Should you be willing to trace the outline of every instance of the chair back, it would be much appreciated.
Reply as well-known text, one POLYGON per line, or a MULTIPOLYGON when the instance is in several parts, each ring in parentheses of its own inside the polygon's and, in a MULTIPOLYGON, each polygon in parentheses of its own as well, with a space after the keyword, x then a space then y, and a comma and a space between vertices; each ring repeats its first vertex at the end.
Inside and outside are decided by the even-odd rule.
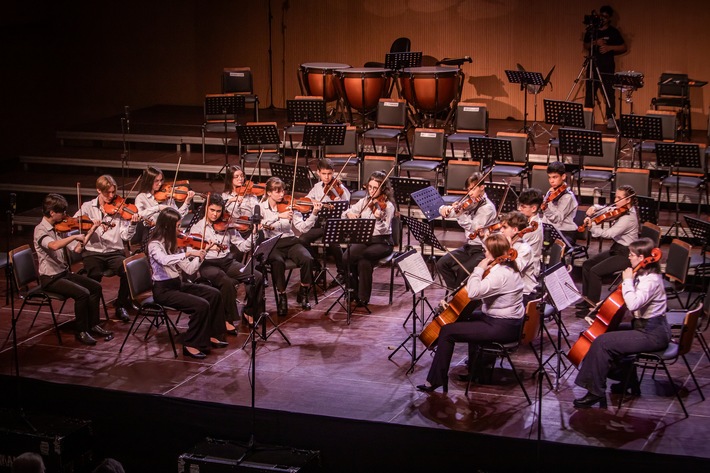
POLYGON ((634 189, 637 195, 643 196, 647 196, 651 190, 650 171, 649 169, 626 168, 617 168, 616 173, 616 177, 615 188, 618 188, 623 185, 631 185, 634 189))
POLYGON ((16 286, 19 289, 26 288, 30 283, 35 283, 39 285, 38 274, 35 265, 34 256, 32 250, 29 245, 23 245, 10 251, 9 258, 12 265, 16 286))
POLYGON ((687 85, 688 75, 683 73, 677 73, 665 72, 660 75, 658 86, 658 96, 661 97, 665 96, 670 97, 687 98, 688 89, 687 85))
POLYGON ((555 239, 550 248, 548 266, 551 267, 561 262, 565 252, 566 246, 563 241, 559 239, 555 239))
MULTIPOLYGON (((329 145, 325 146, 325 157, 336 156, 352 156, 353 158, 349 164, 356 164, 356 159, 359 149, 358 145, 356 127, 352 126, 347 126, 344 140, 342 145, 329 145)), ((339 169, 335 169, 336 173, 339 169)))
POLYGON ((538 309, 538 305, 542 299, 536 299, 528 302, 526 307, 525 318, 522 329, 521 344, 525 345, 531 343, 539 333, 541 320, 541 315, 538 309))
POLYGON ((694 337, 695 338, 698 325, 699 316, 702 310, 703 304, 699 304, 695 309, 688 311, 685 317, 678 342, 678 356, 682 356, 688 353, 691 348, 694 337))
POLYGON ((659 247, 661 235, 661 228, 657 225, 650 222, 644 222, 640 228, 639 237, 642 238, 650 238, 654 243, 656 247, 659 247))
POLYGON ((478 133, 485 134, 488 132, 488 116, 486 104, 480 103, 464 102, 457 105, 455 120, 455 126, 456 132, 478 133))
POLYGON ((125 259, 123 263, 128 283, 131 299, 136 301, 141 294, 152 290, 153 284, 151 276, 151 271, 149 261, 147 255, 143 254, 137 254, 125 259))
POLYGON ((399 247, 401 242, 402 230, 402 224, 400 216, 396 215, 392 218, 391 224, 392 230, 392 237, 395 248, 399 247))
MULTIPOLYGON (((512 154, 512 162, 521 163, 527 163, 529 138, 527 134, 523 133, 509 132, 498 132, 495 137, 507 140, 511 142, 512 154)), ((503 162, 502 160, 498 162, 503 162)))
POLYGON ((446 194, 460 194, 462 195, 466 193, 466 188, 465 184, 468 177, 475 172, 480 172, 480 161, 462 160, 449 160, 446 165, 446 173, 445 190, 446 194))
POLYGON ((239 67, 237 68, 224 68, 222 76, 222 93, 253 94, 253 78, 250 67, 239 67))
POLYGON ((412 155, 413 159, 420 159, 439 160, 443 159, 445 148, 445 133, 443 129, 425 128, 418 128, 414 131, 412 147, 412 155))
POLYGON ((407 122, 407 102, 403 99, 381 98, 378 103, 376 121, 376 126, 382 128, 390 128, 405 129, 407 122))
POLYGON ((390 53, 409 52, 411 47, 411 40, 407 37, 400 37, 395 39, 392 44, 390 48, 390 53))
POLYGON ((691 245, 678 239, 673 239, 668 250, 668 255, 666 263, 665 276, 672 281, 681 284, 685 284, 687 276, 690 261, 691 245))

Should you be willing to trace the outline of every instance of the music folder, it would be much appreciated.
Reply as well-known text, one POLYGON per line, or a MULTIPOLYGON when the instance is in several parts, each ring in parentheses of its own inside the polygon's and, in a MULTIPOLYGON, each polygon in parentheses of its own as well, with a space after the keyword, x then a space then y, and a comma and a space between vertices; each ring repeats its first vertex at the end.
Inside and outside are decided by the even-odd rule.
POLYGON ((544 285, 547 290, 553 304, 558 311, 561 311, 582 299, 576 289, 575 284, 564 263, 561 262, 544 271, 544 285))

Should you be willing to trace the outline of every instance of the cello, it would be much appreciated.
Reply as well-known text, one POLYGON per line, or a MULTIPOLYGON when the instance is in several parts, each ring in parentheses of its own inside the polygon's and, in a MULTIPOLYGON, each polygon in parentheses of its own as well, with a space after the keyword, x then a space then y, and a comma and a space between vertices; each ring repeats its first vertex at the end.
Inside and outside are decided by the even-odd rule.
MULTIPOLYGON (((592 344, 597 337, 608 331, 612 331, 616 330, 626 311, 626 303, 624 302, 621 283, 604 301, 597 305, 593 312, 596 311, 596 316, 591 326, 581 334, 579 338, 571 348, 567 354, 567 358, 577 367, 581 364, 592 344)), ((660 260, 663 254, 659 248, 654 248, 649 256, 643 259, 633 270, 634 274, 640 269, 645 267, 660 260)))

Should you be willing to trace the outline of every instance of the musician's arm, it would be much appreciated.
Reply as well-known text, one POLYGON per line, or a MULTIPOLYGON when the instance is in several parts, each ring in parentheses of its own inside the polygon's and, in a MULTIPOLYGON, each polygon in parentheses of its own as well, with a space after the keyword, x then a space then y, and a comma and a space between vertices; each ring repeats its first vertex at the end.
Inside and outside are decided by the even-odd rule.
POLYGON ((594 225, 590 228, 590 232, 593 237, 599 237, 613 239, 630 231, 637 225, 635 216, 628 213, 618 218, 616 223, 606 228, 603 228, 598 225, 594 225))
POLYGON ((622 281, 622 293, 624 301, 629 311, 635 311, 640 309, 646 305, 650 301, 653 296, 654 290, 654 286, 650 280, 645 278, 639 278, 638 284, 634 286, 633 277, 622 281))

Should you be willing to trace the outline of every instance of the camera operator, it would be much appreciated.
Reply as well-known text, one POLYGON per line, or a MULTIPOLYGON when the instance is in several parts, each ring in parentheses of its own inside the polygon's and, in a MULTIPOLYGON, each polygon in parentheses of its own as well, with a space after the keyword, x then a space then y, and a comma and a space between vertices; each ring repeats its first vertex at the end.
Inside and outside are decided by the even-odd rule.
MULTIPOLYGON (((627 47, 621 33, 609 23, 614 12, 611 6, 605 5, 600 8, 598 16, 594 11, 591 15, 585 15, 584 22, 587 27, 584 37, 584 47, 586 51, 590 51, 594 63, 599 71, 604 89, 609 100, 606 108, 607 128, 611 129, 615 128, 615 91, 613 87, 613 79, 615 71, 615 61, 614 57, 627 51, 627 47)), ((592 80, 586 87, 585 107, 593 108, 595 99, 599 86, 598 81, 592 80)))

